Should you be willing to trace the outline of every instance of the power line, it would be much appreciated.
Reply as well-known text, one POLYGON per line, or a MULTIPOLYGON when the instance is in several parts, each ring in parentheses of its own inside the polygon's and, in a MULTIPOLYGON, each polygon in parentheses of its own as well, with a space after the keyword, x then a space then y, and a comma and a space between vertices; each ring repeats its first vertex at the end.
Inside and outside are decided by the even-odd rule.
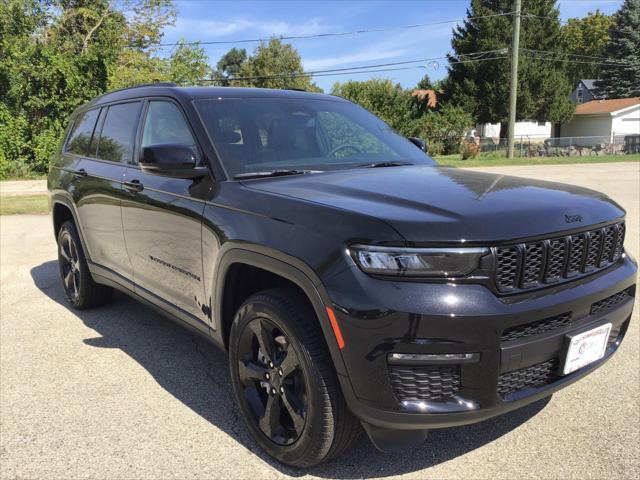
MULTIPOLYGON (((321 77, 343 75, 351 74, 372 73, 396 71, 426 68, 425 66, 420 65, 418 66, 410 66, 389 68, 368 70, 355 70, 365 68, 374 68, 375 66, 352 67, 348 69, 335 69, 340 71, 331 70, 311 72, 257 76, 252 76, 238 77, 219 79, 202 79, 201 82, 216 82, 225 81, 227 82, 253 80, 282 79, 312 77, 321 77), (344 71, 346 70, 354 70, 356 71, 344 71)), ((449 62, 451 64, 478 62, 502 59, 507 57, 504 55, 486 58, 472 59, 449 62)), ((401 63, 414 63, 418 61, 398 62, 401 63)), ((447 57, 438 57, 444 59, 447 57)))
POLYGON ((581 58, 585 58, 603 60, 610 63, 616 63, 622 65, 630 65, 634 62, 629 62, 622 60, 606 57, 589 55, 577 54, 562 52, 556 52, 541 50, 522 48, 521 50, 529 52, 545 54, 550 54, 581 58))
MULTIPOLYGON (((458 54, 459 60, 451 60, 451 52, 444 56, 402 61, 373 64, 358 66, 328 69, 297 73, 254 76, 235 77, 219 79, 204 79, 200 81, 210 83, 223 81, 228 82, 254 80, 283 79, 294 78, 323 77, 369 73, 377 73, 428 68, 424 65, 407 66, 416 63, 434 62, 440 60, 448 60, 449 65, 465 63, 472 63, 496 60, 507 58, 508 48, 458 54), (489 54, 500 54, 490 57, 485 56, 489 54)), ((542 60, 558 61, 562 62, 596 64, 606 66, 627 66, 616 63, 607 63, 590 61, 574 60, 563 58, 554 58, 549 55, 570 55, 557 52, 528 49, 521 49, 527 58, 542 60)))
POLYGON ((232 40, 216 41, 196 41, 186 42, 158 43, 150 44, 149 47, 167 47, 183 45, 221 45, 232 44, 255 43, 268 42, 272 37, 281 40, 295 40, 315 38, 321 38, 336 37, 372 33, 377 33, 398 30, 421 28, 425 27, 459 22, 478 19, 506 16, 512 15, 515 12, 507 12, 501 13, 457 19, 446 20, 435 22, 399 26, 364 29, 342 32, 332 32, 304 35, 296 35, 284 36, 272 35, 268 38, 259 38, 232 40))
POLYGON ((528 58, 546 61, 551 61, 571 63, 578 64, 587 64, 604 66, 625 68, 630 67, 638 66, 638 64, 628 63, 624 64, 618 63, 611 63, 592 61, 582 60, 578 60, 563 58, 554 58, 550 56, 538 55, 530 53, 528 54, 525 52, 524 56, 528 58))

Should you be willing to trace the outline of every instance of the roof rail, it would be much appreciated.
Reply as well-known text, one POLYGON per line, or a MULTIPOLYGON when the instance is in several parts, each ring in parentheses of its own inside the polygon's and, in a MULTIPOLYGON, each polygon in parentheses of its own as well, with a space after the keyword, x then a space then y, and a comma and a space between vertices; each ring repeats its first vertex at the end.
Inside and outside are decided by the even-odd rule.
POLYGON ((131 86, 108 91, 104 94, 108 94, 122 91, 131 89, 147 87, 177 87, 178 85, 173 82, 155 82, 149 83, 139 84, 131 86))

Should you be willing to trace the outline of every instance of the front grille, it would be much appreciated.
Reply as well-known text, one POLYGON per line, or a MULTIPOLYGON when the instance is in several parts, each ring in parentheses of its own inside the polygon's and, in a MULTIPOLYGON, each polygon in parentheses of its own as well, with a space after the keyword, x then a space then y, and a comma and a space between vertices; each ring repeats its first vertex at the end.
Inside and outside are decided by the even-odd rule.
POLYGON ((527 324, 509 328, 504 331, 501 337, 501 342, 509 342, 521 338, 544 333, 567 326, 571 323, 572 314, 567 312, 562 314, 547 318, 527 324))
POLYGON ((581 268, 584 256, 586 243, 584 235, 572 236, 569 241, 570 249, 570 254, 566 274, 567 277, 571 277, 577 275, 581 268))
POLYGON ((495 260, 496 270, 495 280, 498 291, 505 292, 536 288, 557 282, 564 281, 604 268, 619 260, 622 255, 625 230, 625 224, 622 222, 617 224, 574 235, 494 248, 493 252, 495 260))
POLYGON ((452 397, 458 393, 460 386, 460 375, 458 366, 434 366, 427 366, 412 367, 402 366, 389 366, 389 370, 392 386, 397 399, 400 401, 409 400, 440 400, 452 397))
POLYGON ((537 387, 548 384, 556 378, 559 362, 558 358, 554 358, 545 362, 521 369, 502 374, 499 378, 497 391, 500 395, 505 396, 516 392, 522 390, 530 388, 537 387))
POLYGON ((545 277, 545 281, 549 283, 557 281, 562 277, 566 260, 567 245, 563 238, 550 241, 548 257, 547 269, 545 277))
POLYGON ((591 306, 591 314, 595 314, 603 312, 611 309, 624 302, 632 296, 632 287, 625 290, 619 292, 604 299, 594 303, 591 306))
POLYGON ((523 274, 523 285, 528 286, 533 285, 540 281, 543 267, 543 263, 545 251, 543 243, 533 243, 525 245, 525 256, 523 274))

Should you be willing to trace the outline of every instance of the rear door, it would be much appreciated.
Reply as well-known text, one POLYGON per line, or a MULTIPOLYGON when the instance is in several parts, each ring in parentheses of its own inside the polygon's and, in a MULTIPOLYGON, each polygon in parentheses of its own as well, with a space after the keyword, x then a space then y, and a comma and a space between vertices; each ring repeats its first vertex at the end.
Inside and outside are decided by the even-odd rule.
POLYGON ((127 254, 122 226, 121 200, 123 195, 122 182, 127 166, 127 161, 132 157, 134 136, 141 108, 141 102, 132 102, 102 107, 88 111, 79 116, 70 134, 65 154, 73 157, 71 168, 75 178, 73 192, 81 229, 91 261, 129 279, 132 279, 132 267, 127 254))
MULTIPOLYGON (((211 178, 185 179, 158 176, 144 172, 135 164, 127 170, 124 186, 127 198, 123 203, 123 223, 127 248, 133 267, 137 293, 154 301, 160 300, 190 315, 181 317, 187 321, 206 328, 208 301, 204 297, 202 254, 202 216, 205 204, 204 200, 211 187, 211 178)), ((168 99, 152 99, 147 102, 141 126, 138 154, 146 146, 158 144, 181 144, 191 147, 201 163, 202 156, 190 126, 178 104, 168 99)))

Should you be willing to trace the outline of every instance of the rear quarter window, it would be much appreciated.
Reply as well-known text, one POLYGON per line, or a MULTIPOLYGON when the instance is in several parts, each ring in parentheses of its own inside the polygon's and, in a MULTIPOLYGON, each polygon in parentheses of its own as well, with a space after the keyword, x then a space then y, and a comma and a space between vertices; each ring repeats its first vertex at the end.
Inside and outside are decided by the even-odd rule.
POLYGON ((79 114, 76 118, 68 138, 65 148, 65 152, 83 156, 87 155, 87 153, 98 117, 99 109, 95 109, 79 114))

